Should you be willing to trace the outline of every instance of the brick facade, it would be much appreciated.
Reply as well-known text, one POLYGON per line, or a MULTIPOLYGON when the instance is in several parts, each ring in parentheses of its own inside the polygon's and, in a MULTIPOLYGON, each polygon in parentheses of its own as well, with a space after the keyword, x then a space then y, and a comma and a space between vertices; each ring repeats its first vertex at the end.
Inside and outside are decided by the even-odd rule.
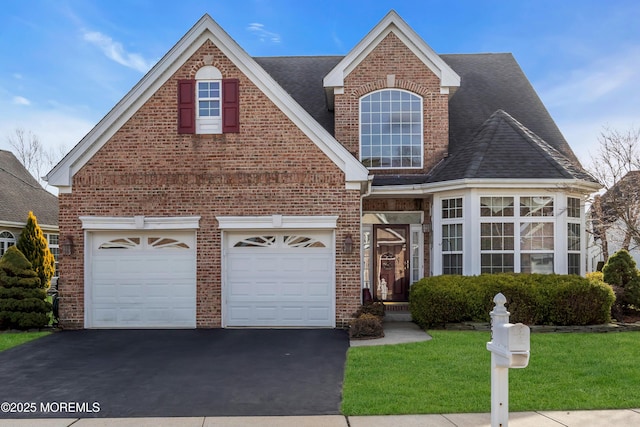
POLYGON ((82 328, 84 324, 84 243, 80 216, 201 216, 197 239, 197 327, 221 327, 221 234, 215 217, 238 215, 339 215, 336 239, 336 324, 343 327, 360 304, 360 259, 358 249, 349 255, 340 250, 340 244, 348 233, 352 235, 355 249, 360 247, 360 191, 346 190, 344 173, 208 40, 150 98, 73 177, 72 193, 60 194, 60 235, 73 237, 76 246, 74 255, 60 257, 60 298, 61 325, 66 328, 82 328), (177 80, 194 77, 197 70, 204 65, 208 55, 225 78, 237 78, 240 82, 240 132, 220 135, 178 135, 177 130, 177 80))
POLYGON ((449 129, 448 106, 448 95, 440 93, 440 79, 393 33, 389 33, 357 66, 344 80, 344 94, 335 96, 335 136, 353 155, 359 158, 359 101, 362 96, 374 91, 391 87, 407 90, 423 97, 423 126, 424 158, 422 170, 410 169, 389 169, 375 170, 375 174, 418 173, 427 172, 445 156, 448 149, 449 129), (388 76, 396 76, 389 80, 388 76))

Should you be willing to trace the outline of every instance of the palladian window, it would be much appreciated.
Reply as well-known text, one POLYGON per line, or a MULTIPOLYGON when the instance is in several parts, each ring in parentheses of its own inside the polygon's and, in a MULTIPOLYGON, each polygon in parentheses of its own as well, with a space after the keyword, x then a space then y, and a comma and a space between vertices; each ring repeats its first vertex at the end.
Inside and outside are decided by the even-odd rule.
POLYGON ((394 89, 373 92, 362 97, 360 101, 360 160, 367 168, 422 168, 423 154, 422 98, 410 92, 394 89))

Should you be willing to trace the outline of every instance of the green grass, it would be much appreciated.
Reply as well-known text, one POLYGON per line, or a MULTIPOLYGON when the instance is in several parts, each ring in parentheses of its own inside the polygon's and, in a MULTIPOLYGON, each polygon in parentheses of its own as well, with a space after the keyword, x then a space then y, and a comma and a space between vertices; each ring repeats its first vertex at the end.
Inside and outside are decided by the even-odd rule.
POLYGON ((42 337, 50 334, 50 332, 23 332, 11 333, 0 333, 0 352, 8 349, 22 344, 42 337))
MULTIPOLYGON (((434 339, 427 342, 387 346, 357 347, 349 348, 343 391, 342 412, 346 415, 445 413, 490 412, 490 353, 486 348, 486 342, 490 340, 490 333, 457 331, 429 331, 434 339)), ((510 411, 640 408, 640 332, 619 333, 589 333, 531 334, 531 356, 529 366, 523 369, 510 369, 510 411)))

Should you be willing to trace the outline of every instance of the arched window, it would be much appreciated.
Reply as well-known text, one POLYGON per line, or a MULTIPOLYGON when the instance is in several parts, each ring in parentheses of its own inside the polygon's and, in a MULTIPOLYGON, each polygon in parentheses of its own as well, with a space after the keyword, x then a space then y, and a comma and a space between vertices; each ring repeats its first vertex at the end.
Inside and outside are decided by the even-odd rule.
POLYGON ((396 89, 386 89, 367 94, 360 99, 360 160, 367 168, 422 168, 423 162, 423 127, 422 98, 410 92, 396 89))
POLYGON ((196 117, 196 125, 197 133, 222 133, 221 112, 222 75, 216 67, 210 66, 204 66, 197 71, 196 76, 196 96, 197 100, 196 117))
POLYGON ((7 231, 3 231, 1 232, 0 233, 0 256, 4 255, 4 254, 9 247, 15 245, 16 241, 15 237, 11 232, 7 231))

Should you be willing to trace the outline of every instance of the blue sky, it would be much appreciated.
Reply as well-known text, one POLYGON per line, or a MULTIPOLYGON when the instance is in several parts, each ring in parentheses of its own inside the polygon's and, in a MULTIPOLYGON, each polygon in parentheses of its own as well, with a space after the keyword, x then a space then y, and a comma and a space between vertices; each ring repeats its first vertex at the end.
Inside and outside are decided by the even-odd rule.
POLYGON ((373 28, 390 9, 394 9, 437 53, 512 52, 584 165, 597 150, 597 138, 604 126, 625 130, 640 124, 640 3, 636 0, 414 0, 410 1, 340 0, 309 1, 305 0, 207 0, 7 0, 2 3, 0 14, 0 149, 10 149, 6 139, 18 126, 35 133, 46 146, 71 149, 206 12, 252 56, 345 54, 373 28))

